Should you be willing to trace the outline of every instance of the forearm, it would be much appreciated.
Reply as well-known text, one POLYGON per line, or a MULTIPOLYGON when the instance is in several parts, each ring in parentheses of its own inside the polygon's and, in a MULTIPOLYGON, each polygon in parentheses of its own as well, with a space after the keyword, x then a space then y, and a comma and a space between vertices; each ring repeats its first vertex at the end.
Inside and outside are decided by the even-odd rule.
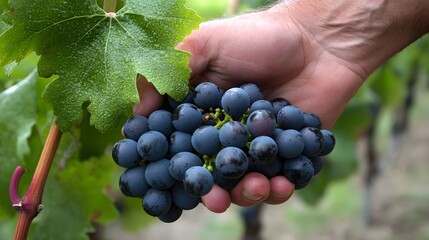
POLYGON ((386 60, 425 34, 429 32, 429 0, 412 0, 408 1, 398 0, 326 0, 322 1, 304 0, 286 0, 273 8, 273 10, 282 12, 298 22, 307 34, 309 39, 322 46, 330 53, 354 66, 351 67, 364 78, 366 77, 386 60))

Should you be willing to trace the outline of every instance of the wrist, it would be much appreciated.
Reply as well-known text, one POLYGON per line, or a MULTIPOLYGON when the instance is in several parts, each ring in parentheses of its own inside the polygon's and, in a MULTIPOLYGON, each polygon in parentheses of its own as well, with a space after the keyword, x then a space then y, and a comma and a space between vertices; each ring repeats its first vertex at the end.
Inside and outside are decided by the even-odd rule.
POLYGON ((293 19, 309 41, 318 44, 328 52, 342 61, 365 80, 373 71, 389 58, 425 34, 429 32, 429 1, 425 0, 400 1, 372 0, 355 1, 351 0, 328 0, 315 2, 311 0, 297 0, 293 1, 285 1, 273 7, 272 10, 287 14, 289 20, 293 19))

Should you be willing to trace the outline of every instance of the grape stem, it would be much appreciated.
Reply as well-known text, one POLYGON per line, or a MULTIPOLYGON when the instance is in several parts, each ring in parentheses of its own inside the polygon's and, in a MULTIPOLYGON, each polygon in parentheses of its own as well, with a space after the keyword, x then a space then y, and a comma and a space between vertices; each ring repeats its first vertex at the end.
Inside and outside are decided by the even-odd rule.
POLYGON ((18 166, 13 174, 9 188, 10 198, 13 206, 19 213, 19 217, 14 236, 14 240, 26 240, 32 221, 43 208, 41 201, 45 184, 61 137, 62 133, 56 124, 54 122, 51 127, 38 163, 29 187, 23 198, 20 198, 18 192, 19 181, 24 172, 24 168, 22 166, 18 166))
POLYGON ((216 121, 216 125, 214 127, 219 130, 224 124, 228 122, 233 120, 231 116, 228 114, 224 112, 225 111, 218 108, 217 108, 215 113, 212 116, 215 121, 216 121), (222 115, 224 116, 223 120, 220 120, 220 116, 222 115))

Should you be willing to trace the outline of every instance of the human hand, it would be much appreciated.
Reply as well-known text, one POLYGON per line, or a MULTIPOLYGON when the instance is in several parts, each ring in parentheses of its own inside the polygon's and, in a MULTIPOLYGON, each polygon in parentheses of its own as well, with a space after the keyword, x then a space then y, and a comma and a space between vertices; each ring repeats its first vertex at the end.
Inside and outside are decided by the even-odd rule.
MULTIPOLYGON (((233 18, 217 20, 204 23, 181 43, 176 48, 192 53, 189 66, 192 71, 190 81, 192 85, 207 81, 213 82, 223 89, 238 86, 248 81, 257 84, 263 92, 266 99, 282 97, 304 110, 316 113, 321 117, 323 128, 330 128, 341 113, 348 102, 369 75, 371 69, 367 71, 353 61, 362 49, 351 49, 349 54, 345 57, 343 49, 335 46, 343 46, 345 40, 340 37, 324 45, 318 34, 324 36, 333 30, 315 26, 304 26, 302 21, 297 20, 298 10, 289 15, 285 15, 285 11, 279 11, 277 7, 265 11, 241 15, 233 18)), ((215 185, 211 191, 203 197, 203 203, 210 210, 216 212, 223 212, 233 203, 243 206, 250 206, 263 202, 271 204, 279 204, 288 200, 293 192, 295 186, 285 178, 280 176, 270 179, 258 173, 248 173, 234 189, 227 191, 215 185)), ((140 78, 139 85, 141 97, 141 103, 135 109, 136 113, 146 115, 160 106, 162 99, 150 83, 140 78)))

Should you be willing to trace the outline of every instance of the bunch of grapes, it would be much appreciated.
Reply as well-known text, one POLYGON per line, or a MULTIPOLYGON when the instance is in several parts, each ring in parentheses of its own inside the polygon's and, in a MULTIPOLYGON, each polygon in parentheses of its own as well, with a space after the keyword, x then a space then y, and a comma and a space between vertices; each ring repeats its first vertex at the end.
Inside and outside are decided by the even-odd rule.
POLYGON ((165 222, 173 222, 180 218, 183 211, 195 208, 201 201, 201 197, 208 193, 214 184, 228 190, 233 188, 247 172, 258 172, 269 178, 280 175, 284 176, 295 185, 295 189, 300 189, 306 186, 314 176, 321 170, 323 163, 322 157, 330 153, 335 145, 334 135, 329 131, 321 128, 320 118, 313 113, 303 111, 285 99, 279 98, 270 101, 266 100, 260 90, 255 84, 250 83, 224 91, 211 82, 203 82, 190 92, 182 102, 177 102, 168 97, 163 108, 153 112, 148 118, 137 115, 127 120, 123 127, 124 138, 114 145, 112 155, 115 162, 126 169, 120 177, 119 186, 125 196, 142 198, 142 205, 145 212, 165 222))

